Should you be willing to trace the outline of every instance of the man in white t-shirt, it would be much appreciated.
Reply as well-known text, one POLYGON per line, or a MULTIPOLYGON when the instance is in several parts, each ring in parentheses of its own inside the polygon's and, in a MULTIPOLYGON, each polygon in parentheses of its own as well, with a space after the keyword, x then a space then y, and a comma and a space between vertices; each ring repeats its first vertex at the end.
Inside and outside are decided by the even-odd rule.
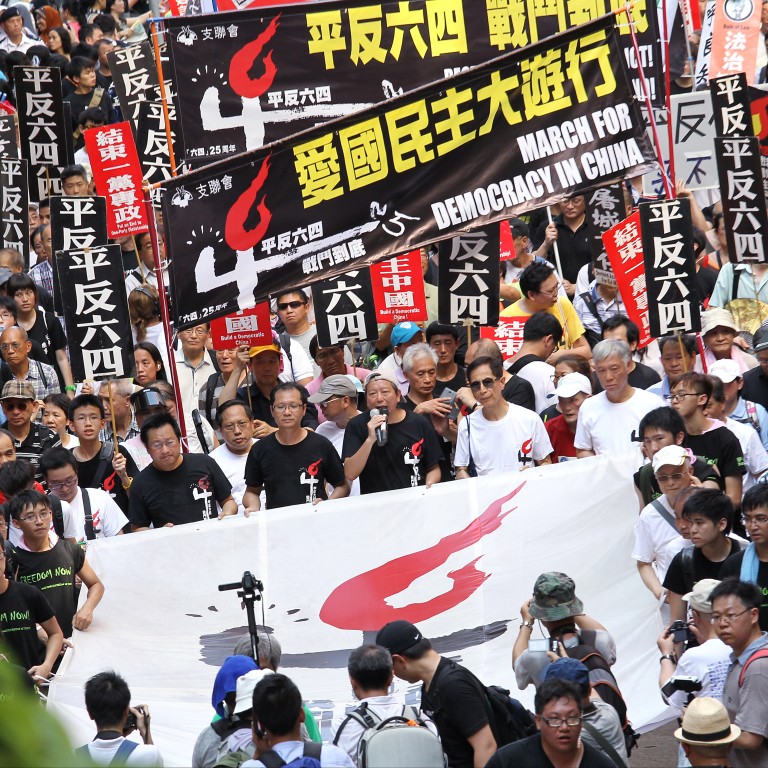
MULTIPOLYGON (((357 405, 359 392, 353 381, 357 381, 361 388, 360 382, 350 375, 335 374, 324 379, 316 393, 309 397, 309 401, 316 404, 325 417, 324 421, 317 426, 316 433, 329 439, 341 457, 346 426, 351 419, 360 414, 357 405)), ((359 478, 355 478, 351 485, 350 496, 360 495, 359 478)))
POLYGON ((477 401, 477 408, 459 423, 457 444, 455 454, 456 480, 471 477, 470 466, 474 467, 477 475, 483 475, 525 469, 529 466, 551 463, 552 446, 542 421, 534 412, 509 403, 503 397, 503 367, 497 358, 479 357, 472 361, 467 370, 469 386, 477 401))
POLYGON ((48 449, 41 457, 40 469, 51 492, 63 501, 69 504, 72 512, 69 523, 65 526, 64 537, 79 543, 96 538, 104 538, 122 534, 129 521, 120 508, 108 493, 98 488, 89 488, 81 489, 78 484, 77 461, 71 451, 61 447, 48 449))
POLYGON ((661 599, 663 590, 662 585, 668 567, 675 554, 683 548, 685 541, 677 527, 674 506, 678 493, 696 482, 692 470, 690 453, 680 445, 669 445, 660 449, 653 457, 653 472, 663 494, 644 507, 635 525, 635 544, 631 555, 637 562, 637 566, 641 579, 657 600, 661 599))
POLYGON ((386 648, 376 645, 363 645, 352 651, 348 659, 347 668, 353 693, 358 702, 358 706, 351 714, 344 713, 334 721, 332 728, 332 743, 345 751, 354 763, 358 766, 358 752, 361 738, 369 726, 364 725, 358 710, 364 707, 367 714, 377 723, 392 717, 405 717, 411 720, 421 720, 431 732, 437 734, 437 729, 431 721, 418 715, 418 709, 404 705, 400 697, 389 693, 394 676, 392 656, 386 648))
POLYGON ((210 457, 216 461, 232 485, 232 495, 238 506, 238 514, 242 514, 244 510, 242 499, 246 488, 244 476, 245 466, 250 449, 255 442, 253 414, 247 404, 237 399, 233 399, 221 404, 217 411, 217 420, 224 442, 210 453, 210 457))
POLYGON ((604 453, 619 454, 635 450, 639 466, 641 458, 636 434, 641 418, 651 410, 665 405, 660 397, 631 386, 628 381, 631 352, 628 343, 617 339, 607 339, 598 343, 592 351, 595 371, 604 391, 586 400, 580 409, 574 443, 579 459, 604 453))
POLYGON ((114 759, 116 764, 131 766, 145 766, 149 768, 162 768, 163 760, 158 749, 153 744, 150 729, 150 714, 147 705, 131 705, 131 693, 126 681, 113 671, 105 671, 92 676, 85 684, 85 703, 89 716, 95 723, 97 730, 96 738, 88 744, 76 750, 76 756, 88 757, 95 765, 110 765, 114 759), (139 744, 126 738, 134 729, 138 731, 144 743, 139 744), (130 714, 135 718, 135 725, 127 726, 130 714))

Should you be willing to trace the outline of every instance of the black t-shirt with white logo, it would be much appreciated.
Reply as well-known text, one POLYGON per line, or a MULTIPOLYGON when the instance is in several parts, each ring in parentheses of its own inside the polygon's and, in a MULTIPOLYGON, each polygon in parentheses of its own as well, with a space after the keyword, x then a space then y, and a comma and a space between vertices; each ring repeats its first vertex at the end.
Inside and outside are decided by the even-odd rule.
POLYGON ((13 651, 16 661, 26 669, 41 664, 45 658, 45 647, 37 636, 36 623, 43 623, 54 617, 54 611, 40 590, 28 584, 9 581, 7 590, 0 597, 0 629, 4 640, 13 651))
MULTIPOLYGON (((373 445, 368 460, 359 478, 361 494, 425 485, 427 472, 443 460, 443 454, 435 431, 430 422, 422 415, 406 411, 405 417, 401 422, 388 424, 388 440, 385 446, 373 445)), ((354 456, 368 437, 369 411, 352 418, 346 428, 342 452, 342 459, 354 456)))
POLYGON ((204 454, 184 454, 182 463, 172 471, 159 471, 152 463, 139 473, 131 486, 129 501, 129 517, 131 524, 137 527, 147 527, 151 524, 158 528, 170 523, 176 525, 196 522, 218 517, 217 502, 221 502, 231 495, 231 485, 216 461, 204 454))
POLYGON ((75 588, 75 577, 85 563, 85 552, 81 547, 60 538, 52 549, 41 552, 32 552, 16 546, 14 552, 18 568, 17 581, 29 584, 41 591, 51 606, 66 638, 72 635, 72 621, 77 609, 77 594, 75 588))
POLYGON ((245 481, 248 486, 265 488, 266 504, 269 509, 312 502, 316 499, 327 499, 326 482, 335 487, 344 483, 344 468, 337 451, 328 439, 308 430, 305 438, 295 445, 285 445, 279 442, 274 433, 256 442, 250 450, 245 466, 245 481))

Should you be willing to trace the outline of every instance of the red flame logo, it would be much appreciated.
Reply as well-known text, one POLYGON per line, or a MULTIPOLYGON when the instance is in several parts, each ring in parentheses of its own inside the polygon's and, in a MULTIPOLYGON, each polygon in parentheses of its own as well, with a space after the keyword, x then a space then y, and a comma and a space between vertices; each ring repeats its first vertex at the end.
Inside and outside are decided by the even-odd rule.
POLYGON ((116 472, 114 472, 106 478, 103 483, 102 486, 105 491, 110 492, 115 489, 116 479, 116 472))
POLYGON ((320 466, 322 462, 322 459, 320 459, 315 462, 309 465, 307 469, 307 473, 310 477, 314 477, 317 475, 320 466))
POLYGON ((277 71, 272 59, 272 50, 268 52, 264 58, 264 74, 256 78, 252 78, 250 74, 265 45, 271 40, 277 30, 279 14, 256 39, 246 45, 232 57, 229 70, 229 82, 234 91, 239 95, 245 98, 257 98, 266 92, 271 86, 277 71))
POLYGON ((263 161, 258 173, 249 187, 232 206, 227 214, 224 233, 227 244, 235 251, 246 251, 259 243, 265 234, 271 220, 271 213, 267 207, 263 196, 256 208, 259 215, 259 223, 251 229, 246 229, 246 223, 263 185, 267 181, 271 156, 267 156, 263 161))
POLYGON ((532 448, 533 438, 530 438, 523 443, 521 447, 521 453, 524 455, 530 455, 532 448))
POLYGON ((414 458, 418 458, 421 454, 424 441, 424 437, 422 439, 415 443, 411 446, 411 453, 414 458))
POLYGON ((387 604, 386 598, 401 592, 418 579, 445 563, 451 555, 473 545, 499 528, 503 519, 516 507, 502 513, 502 507, 524 487, 522 483, 509 494, 491 503, 481 515, 461 531, 443 537, 437 544, 424 550, 396 558, 372 570, 356 576, 337 587, 326 600, 320 611, 320 618, 325 623, 342 629, 365 630, 377 630, 390 621, 401 619, 416 623, 432 617, 454 607, 472 595, 490 575, 476 569, 479 556, 459 569, 448 574, 454 585, 446 592, 422 603, 416 603, 397 608, 387 604))

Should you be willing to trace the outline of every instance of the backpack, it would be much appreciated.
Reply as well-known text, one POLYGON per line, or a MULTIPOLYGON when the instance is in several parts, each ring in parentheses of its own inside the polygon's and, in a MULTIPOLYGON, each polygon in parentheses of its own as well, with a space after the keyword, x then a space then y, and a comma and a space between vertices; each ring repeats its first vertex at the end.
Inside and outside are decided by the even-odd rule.
POLYGON ((762 647, 754 652, 751 656, 748 657, 743 666, 739 676, 738 685, 740 689, 742 686, 746 672, 751 663, 761 658, 768 658, 768 647, 762 647))
MULTIPOLYGON (((694 572, 694 553, 695 549, 694 545, 688 545, 681 550, 681 566, 686 584, 690 584, 689 590, 693 588, 696 583, 694 572)), ((731 539, 731 541, 736 541, 739 547, 738 551, 742 551, 745 545, 738 541, 731 539)))
POLYGON ((224 755, 216 760, 218 761, 214 764, 214 768, 238 768, 243 763, 249 760, 253 760, 254 756, 241 749, 233 751, 229 751, 224 755))
MULTIPOLYGON (((129 757, 138 745, 138 743, 125 739, 119 746, 108 765, 116 767, 121 766, 125 766, 129 757)), ((75 755, 86 759, 92 762, 88 745, 84 745, 75 750, 75 755)))
POLYGON ((363 702, 360 706, 349 714, 339 727, 333 742, 336 746, 345 726, 353 719, 364 728, 358 745, 357 764, 359 768, 444 768, 445 758, 439 738, 427 728, 414 707, 404 706, 401 715, 383 719, 369 709, 367 702, 363 702))
MULTIPOLYGON (((532 714, 517 701, 510 696, 508 690, 498 686, 486 686, 473 674, 467 669, 453 662, 449 662, 447 672, 462 669, 468 674, 482 697, 492 732, 498 748, 535 734, 537 730, 532 714)), ((440 683, 445 677, 445 671, 436 676, 433 682, 435 698, 439 700, 440 683)))
POLYGON ((591 686, 603 701, 611 705, 616 711, 622 726, 628 755, 636 743, 639 736, 633 729, 627 717, 627 707, 615 678, 607 661, 595 647, 596 637, 596 630, 581 630, 578 635, 579 643, 572 647, 565 647, 567 655, 580 661, 588 668, 591 686))
POLYGON ((302 756, 293 760, 287 764, 276 751, 270 750, 260 755, 257 759, 267 768, 282 768, 282 766, 287 766, 287 768, 321 768, 320 758, 321 756, 322 745, 318 743, 309 741, 305 741, 302 756))

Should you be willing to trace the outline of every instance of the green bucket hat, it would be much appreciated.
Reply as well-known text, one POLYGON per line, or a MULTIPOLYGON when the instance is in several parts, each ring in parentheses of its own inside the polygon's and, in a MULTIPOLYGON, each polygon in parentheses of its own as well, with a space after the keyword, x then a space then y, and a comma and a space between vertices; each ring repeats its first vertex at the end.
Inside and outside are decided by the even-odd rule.
POLYGON ((534 584, 534 595, 529 609, 532 616, 537 619, 547 621, 556 621, 578 615, 583 614, 583 604, 575 595, 575 583, 569 576, 560 572, 547 572, 540 575, 534 584))

